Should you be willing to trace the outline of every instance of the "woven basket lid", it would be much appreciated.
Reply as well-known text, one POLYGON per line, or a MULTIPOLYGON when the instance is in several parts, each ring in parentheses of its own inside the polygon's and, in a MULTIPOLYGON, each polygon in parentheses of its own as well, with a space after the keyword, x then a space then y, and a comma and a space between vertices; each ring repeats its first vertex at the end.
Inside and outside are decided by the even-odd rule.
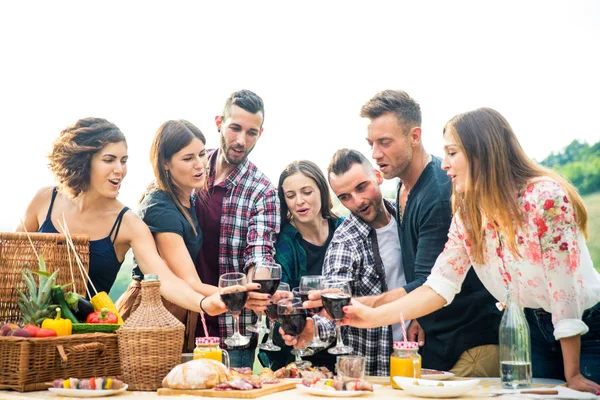
POLYGON ((219 345, 220 343, 220 338, 218 337, 196 337, 195 340, 196 345, 210 345, 214 344, 219 345))
POLYGON ((161 299, 160 290, 160 282, 157 280, 145 280, 140 283, 142 287, 141 296, 142 300, 139 306, 131 315, 119 329, 120 330, 147 328, 172 328, 180 327, 184 329, 184 325, 164 307, 161 299))
POLYGON ((414 350, 419 348, 418 344, 417 342, 399 341, 395 341, 393 345, 394 349, 407 350, 414 350))

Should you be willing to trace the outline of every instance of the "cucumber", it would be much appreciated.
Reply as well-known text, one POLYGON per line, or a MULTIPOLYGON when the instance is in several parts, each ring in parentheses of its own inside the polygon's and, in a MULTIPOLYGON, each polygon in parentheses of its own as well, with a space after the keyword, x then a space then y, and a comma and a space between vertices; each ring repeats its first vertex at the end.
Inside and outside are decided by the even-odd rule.
POLYGON ((104 333, 108 333, 116 331, 121 325, 119 324, 102 324, 80 323, 74 323, 72 326, 72 334, 89 333, 100 332, 104 333))
POLYGON ((69 307, 65 299, 63 289, 59 286, 53 286, 51 291, 51 295, 54 302, 60 306, 61 310, 62 317, 71 320, 72 323, 77 323, 79 322, 69 307))

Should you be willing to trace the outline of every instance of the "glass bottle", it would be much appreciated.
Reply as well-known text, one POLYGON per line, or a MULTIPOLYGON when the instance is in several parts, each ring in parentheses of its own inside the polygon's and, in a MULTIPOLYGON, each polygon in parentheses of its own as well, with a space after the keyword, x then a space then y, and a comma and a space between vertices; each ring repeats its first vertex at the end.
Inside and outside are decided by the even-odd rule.
POLYGON ((504 313, 499 328, 499 350, 500 370, 502 387, 509 389, 517 389, 530 388, 532 384, 531 349, 529 327, 519 300, 518 291, 513 291, 509 282, 507 289, 506 305, 504 307, 504 313))
POLYGON ((395 341, 393 347, 393 352, 390 358, 390 378, 391 384, 394 389, 400 389, 400 387, 394 382, 393 377, 398 376, 414 378, 421 378, 421 355, 418 353, 419 347, 417 342, 399 341, 395 341))

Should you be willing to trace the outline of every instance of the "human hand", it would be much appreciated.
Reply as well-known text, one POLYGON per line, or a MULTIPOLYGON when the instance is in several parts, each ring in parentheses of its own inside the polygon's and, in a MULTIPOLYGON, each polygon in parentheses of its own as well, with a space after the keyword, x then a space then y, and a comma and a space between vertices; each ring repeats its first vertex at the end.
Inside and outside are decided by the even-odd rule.
POLYGON ((425 342, 425 333, 424 331, 416 319, 411 321, 411 322, 407 331, 407 340, 413 342, 418 342, 419 347, 424 346, 425 342))
POLYGON ((288 298, 292 298, 294 297, 292 292, 285 290, 277 290, 273 296, 272 295, 271 301, 275 304, 277 304, 280 300, 288 298))
POLYGON ((343 309, 345 313, 344 319, 342 321, 342 325, 347 325, 359 328, 369 328, 376 327, 377 318, 374 318, 374 314, 376 314, 377 310, 364 305, 354 299, 351 299, 351 305, 345 306, 343 309))
POLYGON ((305 343, 309 342, 313 339, 314 329, 314 322, 312 318, 307 318, 306 324, 304 329, 299 336, 291 336, 286 334, 280 326, 279 332, 287 346, 292 346, 295 348, 303 348, 305 343))
POLYGON ((246 302, 245 307, 252 310, 257 314, 264 312, 271 301, 271 296, 267 293, 262 293, 258 292, 259 287, 260 289, 260 284, 254 283, 249 283, 245 286, 248 292, 248 297, 246 302))
POLYGON ((570 378, 567 378, 567 387, 576 390, 584 392, 590 392, 600 396, 600 385, 593 382, 587 379, 580 373, 570 378))

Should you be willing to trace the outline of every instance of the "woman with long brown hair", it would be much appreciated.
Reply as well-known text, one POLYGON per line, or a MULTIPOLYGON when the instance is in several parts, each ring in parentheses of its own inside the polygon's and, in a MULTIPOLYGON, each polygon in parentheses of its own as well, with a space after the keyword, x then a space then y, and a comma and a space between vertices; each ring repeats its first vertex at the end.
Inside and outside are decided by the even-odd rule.
POLYGON ((454 216, 445 250, 439 257, 426 283, 403 298, 374 309, 355 303, 347 308, 347 324, 358 327, 372 327, 399 322, 401 311, 406 319, 418 318, 449 304, 460 290, 465 276, 472 265, 484 285, 495 298, 503 302, 508 288, 520 299, 530 326, 532 349, 532 371, 534 377, 566 379, 570 388, 597 393, 600 389, 600 275, 594 268, 584 239, 587 234, 587 214, 582 200, 573 186, 553 171, 541 167, 527 157, 506 119, 495 110, 482 108, 453 117, 444 128, 445 159, 442 167, 452 179, 454 216))
POLYGON ((50 168, 58 182, 58 186, 40 189, 27 208, 23 222, 16 231, 58 233, 59 222, 65 220, 70 233, 88 235, 90 239, 90 257, 89 276, 98 291, 109 292, 128 250, 133 249, 138 265, 146 274, 158 274, 161 282, 161 294, 170 301, 192 311, 200 312, 202 301, 204 310, 212 315, 224 312, 225 308, 218 295, 206 296, 197 292, 187 283, 172 272, 158 254, 154 240, 146 224, 117 199, 120 187, 127 173, 128 148, 125 137, 119 128, 103 118, 83 118, 63 130, 55 141, 49 159, 50 168))
MULTIPOLYGON (((155 181, 150 184, 142 197, 138 212, 140 217, 148 226, 154 238, 159 254, 172 272, 204 297, 218 293, 217 287, 202 283, 194 264, 203 242, 203 236, 194 207, 200 191, 205 187, 207 160, 205 145, 206 140, 199 128, 185 120, 169 120, 160 126, 155 134, 150 151, 150 160, 154 173, 155 181)), ((195 346, 195 337, 204 335, 201 324, 198 324, 198 313, 189 310, 166 301, 165 305, 186 327, 185 351, 192 351, 195 346)), ((144 275, 136 265, 132 272, 133 281, 116 304, 125 319, 139 302, 140 281, 144 275)), ((257 306, 255 298, 264 298, 264 306, 268 304, 267 295, 251 291, 246 306, 251 307, 257 306)), ((210 336, 219 336, 217 320, 206 316, 210 336)), ((201 301, 200 307, 204 312, 204 305, 201 301)), ((224 306, 219 312, 227 312, 224 306)))

